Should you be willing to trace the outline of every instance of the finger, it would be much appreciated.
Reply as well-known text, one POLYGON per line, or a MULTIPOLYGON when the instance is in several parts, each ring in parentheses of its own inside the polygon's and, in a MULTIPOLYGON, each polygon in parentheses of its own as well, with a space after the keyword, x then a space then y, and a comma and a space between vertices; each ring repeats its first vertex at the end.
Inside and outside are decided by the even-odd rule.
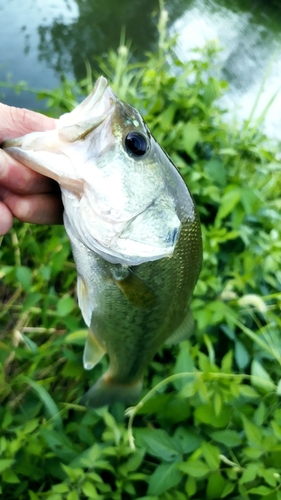
POLYGON ((23 165, 16 160, 12 158, 0 148, 0 185, 16 193, 28 194, 32 193, 36 194, 40 193, 49 192, 55 189, 56 183, 52 180, 34 171, 23 165))
POLYGON ((39 224, 61 224, 63 220, 62 216, 63 210, 62 202, 60 197, 51 193, 40 194, 18 195, 7 190, 2 198, 10 212, 18 219, 23 222, 27 222, 39 224))
POLYGON ((7 139, 15 138, 33 131, 43 131, 55 128, 56 120, 52 118, 47 117, 44 115, 26 109, 13 107, 0 103, 0 121, 1 125, 0 136, 0 143, 7 139))
POLYGON ((7 206, 4 203, 0 202, 0 236, 2 236, 6 234, 11 228, 13 224, 13 216, 11 212, 7 206))

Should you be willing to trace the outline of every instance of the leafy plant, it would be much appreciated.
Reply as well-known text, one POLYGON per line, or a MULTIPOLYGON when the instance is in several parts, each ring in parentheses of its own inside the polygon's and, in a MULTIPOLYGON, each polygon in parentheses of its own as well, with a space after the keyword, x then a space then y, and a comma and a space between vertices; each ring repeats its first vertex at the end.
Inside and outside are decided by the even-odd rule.
MULTIPOLYGON (((141 401, 125 415, 122 405, 90 411, 78 404, 89 385, 104 371, 106 360, 89 374, 82 369, 82 352, 86 333, 76 301, 75 291, 76 271, 72 260, 69 243, 62 227, 47 227, 16 223, 13 230, 5 237, 1 246, 0 291, 3 306, 0 312, 0 489, 4 499, 56 500, 99 499, 117 500, 253 499, 264 497, 268 500, 281 500, 281 412, 279 407, 281 364, 280 312, 281 294, 280 254, 281 250, 280 149, 249 121, 239 128, 225 121, 219 100, 227 85, 214 76, 217 48, 211 43, 202 51, 195 51, 193 58, 185 64, 176 56, 176 38, 167 39, 165 10, 159 20, 159 48, 157 53, 148 54, 145 63, 130 64, 128 48, 121 44, 118 53, 110 52, 100 67, 118 94, 140 110, 157 139, 177 165, 197 203, 201 217, 204 247, 204 266, 194 294, 193 309, 198 331, 193 338, 175 347, 163 347, 149 367, 141 401)), ((50 94, 39 92, 39 98, 49 97, 48 113, 55 116, 71 108, 92 86, 91 71, 83 82, 66 82, 50 94)))

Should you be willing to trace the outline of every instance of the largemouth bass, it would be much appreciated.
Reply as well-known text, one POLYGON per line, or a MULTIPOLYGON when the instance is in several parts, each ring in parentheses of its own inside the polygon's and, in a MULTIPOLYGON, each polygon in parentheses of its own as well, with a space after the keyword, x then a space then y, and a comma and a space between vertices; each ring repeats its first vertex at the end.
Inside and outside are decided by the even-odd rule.
POLYGON ((89 327, 83 359, 85 369, 92 369, 107 352, 109 357, 109 368, 87 393, 83 401, 91 407, 97 407, 121 401, 129 405, 139 397, 145 368, 163 343, 180 341, 192 334, 193 324, 190 308, 191 297, 201 269, 202 253, 201 233, 198 213, 188 188, 172 162, 154 139, 138 111, 117 98, 104 77, 100 77, 90 95, 71 112, 60 116, 55 130, 30 133, 22 137, 4 142, 2 146, 7 153, 32 169, 56 180, 60 185, 64 207, 64 224, 69 237, 78 274, 77 291, 79 305, 85 322, 89 327))

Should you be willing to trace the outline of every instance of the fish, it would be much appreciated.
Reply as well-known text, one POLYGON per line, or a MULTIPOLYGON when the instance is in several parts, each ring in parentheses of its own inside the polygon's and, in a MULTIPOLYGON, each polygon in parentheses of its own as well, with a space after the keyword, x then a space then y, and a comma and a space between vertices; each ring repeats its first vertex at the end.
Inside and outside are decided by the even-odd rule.
POLYGON ((109 362, 107 371, 93 384, 81 402, 92 409, 119 402, 132 405, 140 396, 147 367, 163 344, 171 345, 189 337, 194 332, 194 322, 190 307, 192 295, 202 267, 202 238, 198 211, 189 189, 173 162, 156 141, 139 112, 133 107, 116 96, 105 77, 100 76, 89 96, 70 112, 59 117, 55 130, 29 133, 22 137, 5 141, 1 147, 11 156, 30 168, 57 181, 60 186, 64 208, 64 225, 70 241, 77 272, 77 297, 83 318, 89 329, 83 355, 83 363, 86 370, 92 370, 107 352, 109 362))

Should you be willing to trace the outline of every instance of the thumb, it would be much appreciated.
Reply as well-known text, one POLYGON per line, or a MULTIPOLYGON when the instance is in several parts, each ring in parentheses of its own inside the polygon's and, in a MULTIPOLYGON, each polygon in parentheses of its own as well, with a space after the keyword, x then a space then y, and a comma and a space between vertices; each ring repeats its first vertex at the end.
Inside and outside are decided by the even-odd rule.
POLYGON ((55 128, 56 120, 45 116, 45 115, 22 108, 17 108, 0 103, 0 143, 7 139, 15 138, 33 131, 43 131, 55 128))

